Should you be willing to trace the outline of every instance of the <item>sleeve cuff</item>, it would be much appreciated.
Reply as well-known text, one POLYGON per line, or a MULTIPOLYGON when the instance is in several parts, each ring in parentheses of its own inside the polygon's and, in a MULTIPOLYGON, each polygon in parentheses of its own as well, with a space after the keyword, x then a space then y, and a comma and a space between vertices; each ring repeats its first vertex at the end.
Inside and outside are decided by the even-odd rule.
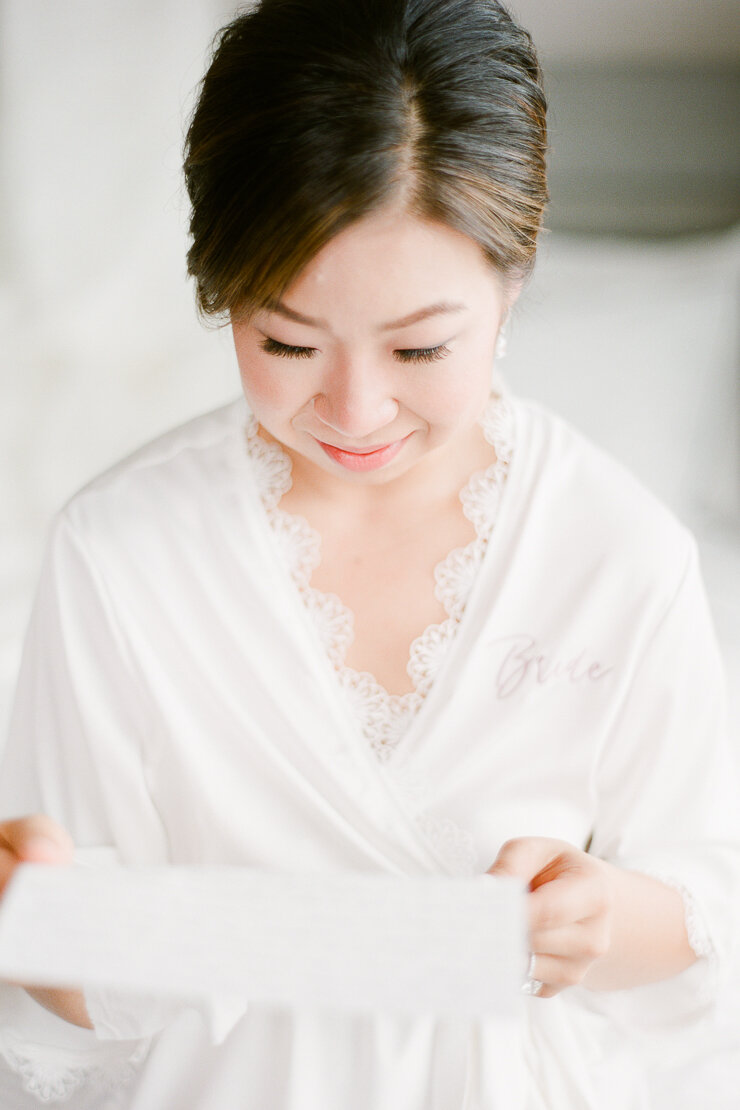
POLYGON ((0 987, 0 1007, 3 1016, 0 1025, 0 1062, 5 1073, 5 1086, 10 1082, 9 1072, 17 1079, 16 1090, 32 1095, 40 1103, 66 1102, 74 1095, 88 1097, 91 1107, 99 1105, 101 1097, 112 1090, 124 1086, 134 1078, 138 1066, 148 1054, 150 1040, 122 1041, 115 1044, 101 1044, 94 1031, 74 1026, 53 1014, 37 1003, 20 987, 2 983, 0 987))

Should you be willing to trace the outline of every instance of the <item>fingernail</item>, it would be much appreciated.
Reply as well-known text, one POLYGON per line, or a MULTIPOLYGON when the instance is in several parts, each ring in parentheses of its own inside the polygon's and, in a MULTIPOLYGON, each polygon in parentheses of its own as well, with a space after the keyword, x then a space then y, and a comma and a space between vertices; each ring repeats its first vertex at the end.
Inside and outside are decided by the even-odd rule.
POLYGON ((51 855, 58 856, 61 851, 60 845, 50 838, 42 836, 34 836, 27 841, 23 850, 23 855, 42 856, 47 857, 51 855))

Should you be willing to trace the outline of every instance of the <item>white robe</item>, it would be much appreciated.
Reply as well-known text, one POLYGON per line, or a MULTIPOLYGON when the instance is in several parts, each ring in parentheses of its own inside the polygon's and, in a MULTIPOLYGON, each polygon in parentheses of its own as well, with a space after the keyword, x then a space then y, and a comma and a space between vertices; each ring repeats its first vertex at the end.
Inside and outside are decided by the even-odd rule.
POLYGON ((74 498, 55 522, 30 628, 0 783, 0 817, 44 811, 70 829, 82 859, 138 864, 227 864, 300 872, 381 871, 401 875, 487 870, 506 838, 530 835, 559 837, 614 863, 654 874, 682 889, 692 943, 701 957, 690 970, 663 984, 605 995, 572 988, 553 1000, 529 999, 523 1037, 507 1037, 494 1023, 273 1010, 238 999, 194 1000, 190 1007, 88 988, 84 993, 95 1031, 77 1029, 46 1012, 18 988, 2 987, 0 1102, 11 1109, 66 1096, 70 1107, 130 1107, 134 1110, 347 1110, 470 1110, 500 1106, 510 1110, 628 1110, 645 1104, 650 1075, 706 1045, 737 932, 739 830, 732 755, 725 733, 723 675, 691 535, 622 468, 558 419, 531 403, 513 398, 513 454, 493 531, 459 626, 423 703, 391 759, 381 763, 364 739, 266 517, 258 474, 245 449, 246 406, 241 400, 163 437, 94 482, 74 498))

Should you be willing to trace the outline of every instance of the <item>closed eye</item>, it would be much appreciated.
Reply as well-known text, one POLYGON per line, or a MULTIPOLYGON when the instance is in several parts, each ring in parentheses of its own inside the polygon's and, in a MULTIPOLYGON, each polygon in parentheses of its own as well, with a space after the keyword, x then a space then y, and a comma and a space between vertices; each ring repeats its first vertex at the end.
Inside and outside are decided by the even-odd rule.
MULTIPOLYGON (((434 347, 410 349, 399 349, 392 352, 397 361, 408 363, 428 363, 445 358, 450 352, 449 346, 443 344, 434 347)), ((316 352, 315 348, 297 346, 285 344, 266 336, 260 346, 266 353, 285 358, 304 359, 311 358, 316 352)))
POLYGON ((432 362, 445 358, 450 352, 450 348, 444 343, 434 347, 414 349, 400 349, 394 351, 394 356, 398 361, 405 362, 432 362))
POLYGON ((314 348, 288 345, 280 342, 269 337, 266 337, 260 344, 261 349, 269 354, 285 358, 296 358, 300 359, 311 358, 316 352, 314 348))

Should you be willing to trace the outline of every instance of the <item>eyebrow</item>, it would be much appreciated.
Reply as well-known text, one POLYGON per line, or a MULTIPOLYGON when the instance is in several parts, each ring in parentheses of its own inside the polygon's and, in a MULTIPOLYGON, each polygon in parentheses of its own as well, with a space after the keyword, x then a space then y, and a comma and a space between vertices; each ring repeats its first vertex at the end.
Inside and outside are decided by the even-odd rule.
MULTIPOLYGON (((465 310, 467 306, 463 303, 449 302, 439 302, 420 309, 402 318, 379 325, 378 331, 386 331, 404 328, 427 318, 438 315, 456 313, 465 310)), ((324 321, 303 315, 282 302, 271 302, 264 306, 267 311, 304 325, 328 330, 328 324, 324 321)))
POLYGON ((380 326, 379 330, 385 331, 403 328, 430 317, 438 315, 455 313, 466 310, 466 306, 462 303, 439 302, 435 304, 422 308, 404 317, 380 326))

